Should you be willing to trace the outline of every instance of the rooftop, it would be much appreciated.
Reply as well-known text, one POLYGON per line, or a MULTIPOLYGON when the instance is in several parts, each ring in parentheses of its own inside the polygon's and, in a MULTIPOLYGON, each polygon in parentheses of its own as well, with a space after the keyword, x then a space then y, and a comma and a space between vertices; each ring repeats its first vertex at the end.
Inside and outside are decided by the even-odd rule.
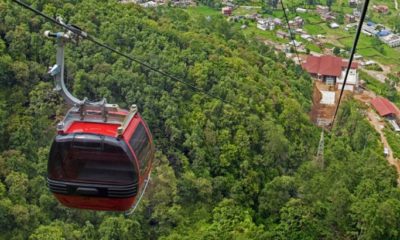
MULTIPOLYGON (((306 62, 303 64, 303 68, 308 72, 312 74, 316 74, 339 77, 341 75, 342 69, 347 67, 348 64, 349 63, 338 57, 327 55, 318 57, 318 56, 309 55, 307 58, 306 62)), ((358 67, 358 63, 354 62, 353 62, 351 66, 352 69, 356 69, 358 67)))
POLYGON ((398 115, 399 111, 397 107, 387 99, 382 97, 377 97, 373 99, 372 98, 371 103, 372 105, 379 114, 381 117, 386 116, 391 114, 398 115))
POLYGON ((391 34, 383 37, 381 37, 382 40, 387 42, 394 41, 399 41, 400 39, 400 35, 395 34, 391 34))

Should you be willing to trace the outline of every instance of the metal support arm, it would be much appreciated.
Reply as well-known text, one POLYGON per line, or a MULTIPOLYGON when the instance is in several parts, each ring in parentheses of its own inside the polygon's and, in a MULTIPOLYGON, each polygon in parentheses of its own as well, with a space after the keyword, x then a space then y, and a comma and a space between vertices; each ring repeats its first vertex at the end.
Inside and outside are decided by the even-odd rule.
POLYGON ((117 104, 107 104, 105 97, 101 101, 93 102, 86 99, 81 100, 72 95, 67 88, 65 84, 64 77, 64 68, 65 64, 64 57, 64 48, 65 44, 69 41, 73 41, 75 42, 79 40, 78 36, 74 33, 70 31, 66 33, 62 32, 54 33, 49 32, 51 31, 45 31, 45 36, 55 38, 57 39, 57 47, 56 64, 49 70, 49 74, 55 78, 55 90, 59 92, 62 96, 68 105, 78 107, 81 114, 81 120, 85 117, 87 109, 98 109, 101 113, 105 122, 107 121, 107 114, 109 110, 114 110, 119 108, 117 104))
POLYGON ((66 42, 70 37, 69 35, 61 32, 57 33, 54 34, 47 31, 46 30, 45 35, 49 37, 55 37, 57 40, 57 46, 56 65, 53 66, 49 72, 55 79, 55 90, 61 93, 62 97, 64 98, 68 105, 77 106, 75 105, 80 105, 84 103, 84 101, 80 100, 72 95, 68 90, 65 84, 64 77, 64 46, 66 42))

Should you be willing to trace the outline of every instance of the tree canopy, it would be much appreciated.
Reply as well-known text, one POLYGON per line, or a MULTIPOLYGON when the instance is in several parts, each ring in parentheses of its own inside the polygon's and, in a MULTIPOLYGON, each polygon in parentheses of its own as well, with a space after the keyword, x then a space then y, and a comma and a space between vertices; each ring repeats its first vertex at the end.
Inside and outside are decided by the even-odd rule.
POLYGON ((192 16, 182 9, 163 7, 143 9, 133 4, 122 4, 115 1, 76 0, 60 1, 29 0, 29 4, 51 16, 63 16, 65 21, 75 24, 112 47, 145 61, 231 103, 227 104, 203 94, 86 41, 68 45, 66 51, 66 83, 75 95, 95 100, 104 97, 110 102, 125 107, 135 103, 146 120, 154 136, 157 152, 150 187, 137 211, 132 216, 126 217, 119 213, 102 212, 68 209, 58 204, 46 187, 46 163, 56 124, 66 111, 63 101, 53 90, 52 78, 46 75, 47 68, 56 62, 54 41, 42 37, 45 30, 63 31, 42 19, 8 1, 0 2, 0 209, 1 239, 271 239, 399 239, 400 193, 397 187, 395 170, 389 166, 382 154, 382 148, 373 129, 364 118, 357 103, 349 101, 342 105, 336 127, 326 135, 325 168, 321 170, 314 162, 320 130, 311 123, 307 114, 311 107, 312 79, 290 60, 254 39, 246 38, 235 25, 228 22, 221 16, 203 17, 192 16))

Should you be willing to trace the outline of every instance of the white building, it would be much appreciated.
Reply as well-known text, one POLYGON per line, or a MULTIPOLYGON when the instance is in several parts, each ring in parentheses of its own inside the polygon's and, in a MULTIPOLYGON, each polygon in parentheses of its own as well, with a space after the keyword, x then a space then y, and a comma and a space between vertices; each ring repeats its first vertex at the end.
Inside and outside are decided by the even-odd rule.
POLYGON ((387 44, 391 47, 395 47, 400 46, 400 35, 394 34, 390 34, 390 35, 383 37, 380 38, 383 42, 387 44))
POLYGON ((296 7, 296 12, 299 13, 305 13, 308 11, 306 9, 298 7, 297 9, 296 7))
POLYGON ((373 35, 377 35, 382 29, 386 29, 385 26, 381 25, 382 24, 377 24, 370 22, 366 23, 363 23, 362 28, 362 32, 370 36, 373 35))
POLYGON ((335 29, 339 28, 339 24, 338 24, 334 22, 332 22, 331 24, 330 22, 330 26, 329 24, 330 28, 335 29))
MULTIPOLYGON (((349 72, 348 76, 344 90, 353 91, 354 91, 354 87, 356 87, 358 83, 358 76, 357 69, 353 69, 351 68, 349 72)), ((338 83, 338 89, 342 89, 343 81, 344 83, 344 78, 346 73, 346 69, 344 69, 343 68, 342 73, 336 80, 337 85, 338 83)))
POLYGON ((257 28, 264 31, 269 30, 274 30, 275 28, 275 24, 273 20, 271 19, 261 19, 257 20, 257 28))
POLYGON ((310 41, 314 40, 313 39, 311 35, 307 34, 301 34, 301 36, 300 37, 305 40, 310 41))
POLYGON ((356 7, 358 3, 358 0, 349 0, 349 6, 352 7, 356 7))
POLYGON ((148 1, 150 2, 147 2, 140 4, 142 7, 147 8, 157 7, 157 3, 153 1, 148 1))

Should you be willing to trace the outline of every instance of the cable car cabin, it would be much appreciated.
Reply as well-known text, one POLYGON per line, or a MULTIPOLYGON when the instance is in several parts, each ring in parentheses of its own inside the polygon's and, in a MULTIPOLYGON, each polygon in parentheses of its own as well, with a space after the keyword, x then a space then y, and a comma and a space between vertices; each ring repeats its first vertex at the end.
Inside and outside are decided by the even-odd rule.
POLYGON ((136 203, 136 197, 142 189, 144 181, 148 179, 154 154, 154 148, 151 135, 146 124, 136 110, 136 105, 130 111, 122 110, 116 105, 107 109, 98 110, 85 106, 71 108, 64 120, 57 127, 58 133, 52 144, 48 165, 48 186, 59 202, 68 207, 98 210, 125 211, 136 203))

